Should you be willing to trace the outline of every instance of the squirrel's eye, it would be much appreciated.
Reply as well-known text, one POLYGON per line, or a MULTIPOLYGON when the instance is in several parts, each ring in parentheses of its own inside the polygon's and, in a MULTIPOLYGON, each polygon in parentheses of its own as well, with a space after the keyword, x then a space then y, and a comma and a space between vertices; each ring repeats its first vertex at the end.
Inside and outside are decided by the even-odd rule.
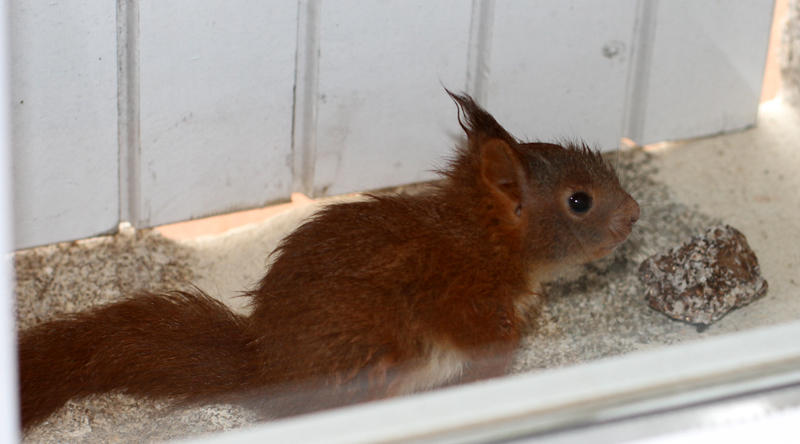
POLYGON ((592 204, 592 199, 587 193, 583 192, 577 192, 568 197, 568 204, 571 210, 576 213, 585 213, 591 208, 592 204))

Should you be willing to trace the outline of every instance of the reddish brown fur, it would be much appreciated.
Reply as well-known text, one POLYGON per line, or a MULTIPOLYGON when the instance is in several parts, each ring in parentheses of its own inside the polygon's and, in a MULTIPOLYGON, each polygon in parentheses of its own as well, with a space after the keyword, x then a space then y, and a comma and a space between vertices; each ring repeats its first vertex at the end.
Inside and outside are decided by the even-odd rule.
POLYGON ((504 374, 519 340, 525 316, 516 308, 543 276, 564 264, 583 262, 605 255, 626 238, 638 216, 638 206, 620 186, 612 169, 595 153, 583 147, 518 142, 468 96, 451 95, 460 107, 459 120, 469 139, 443 173, 446 179, 429 193, 415 196, 370 196, 367 201, 329 205, 288 236, 274 253, 276 259, 257 289, 250 292, 254 312, 248 317, 238 316, 202 293, 143 294, 128 300, 40 325, 21 334, 20 349, 23 424, 27 426, 42 420, 70 398, 114 390, 149 397, 202 401, 248 397, 265 407, 274 404, 285 413, 389 396, 431 386, 504 374), (571 213, 566 198, 579 190, 594 198, 593 210, 581 215, 571 213))

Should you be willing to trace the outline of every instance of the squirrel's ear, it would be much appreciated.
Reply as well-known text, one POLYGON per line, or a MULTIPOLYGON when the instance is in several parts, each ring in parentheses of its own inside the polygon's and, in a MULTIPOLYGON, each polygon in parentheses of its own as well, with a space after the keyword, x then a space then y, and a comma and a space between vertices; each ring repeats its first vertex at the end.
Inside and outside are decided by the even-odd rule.
POLYGON ((490 190, 497 194, 499 198, 505 201, 516 212, 520 204, 522 182, 524 175, 523 167, 517 155, 505 140, 494 138, 483 142, 480 146, 481 177, 490 190))
POLYGON ((516 139, 508 133, 495 119, 495 118, 473 100, 470 96, 465 94, 459 95, 445 89, 445 90, 458 106, 458 122, 470 140, 489 138, 498 138, 511 143, 516 139))

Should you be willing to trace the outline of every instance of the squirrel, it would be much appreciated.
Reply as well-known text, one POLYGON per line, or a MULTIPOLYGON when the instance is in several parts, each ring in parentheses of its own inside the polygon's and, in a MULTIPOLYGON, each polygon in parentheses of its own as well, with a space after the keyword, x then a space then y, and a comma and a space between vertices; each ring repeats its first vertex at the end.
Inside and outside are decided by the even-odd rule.
POLYGON ((42 421, 70 399, 113 391, 144 397, 194 403, 221 401, 242 402, 279 416, 422 391, 430 388, 505 375, 527 324, 539 283, 567 265, 584 263, 605 256, 627 238, 639 216, 639 205, 621 186, 613 167, 597 152, 580 143, 524 143, 510 134, 468 95, 447 91, 458 107, 458 122, 467 136, 445 168, 438 172, 444 177, 421 195, 370 195, 363 201, 327 205, 284 239, 271 255, 272 265, 249 295, 253 313, 243 317, 199 290, 137 294, 125 300, 39 324, 20 333, 19 352, 22 421, 24 429, 42 421))

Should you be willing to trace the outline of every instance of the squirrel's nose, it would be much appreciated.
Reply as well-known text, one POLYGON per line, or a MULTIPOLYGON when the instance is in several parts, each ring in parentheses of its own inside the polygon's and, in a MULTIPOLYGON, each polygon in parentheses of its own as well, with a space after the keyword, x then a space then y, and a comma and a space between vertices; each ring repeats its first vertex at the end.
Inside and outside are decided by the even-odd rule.
POLYGON ((629 218, 629 222, 631 226, 636 223, 639 219, 640 215, 640 208, 637 202, 633 198, 629 198, 628 204, 629 218))

